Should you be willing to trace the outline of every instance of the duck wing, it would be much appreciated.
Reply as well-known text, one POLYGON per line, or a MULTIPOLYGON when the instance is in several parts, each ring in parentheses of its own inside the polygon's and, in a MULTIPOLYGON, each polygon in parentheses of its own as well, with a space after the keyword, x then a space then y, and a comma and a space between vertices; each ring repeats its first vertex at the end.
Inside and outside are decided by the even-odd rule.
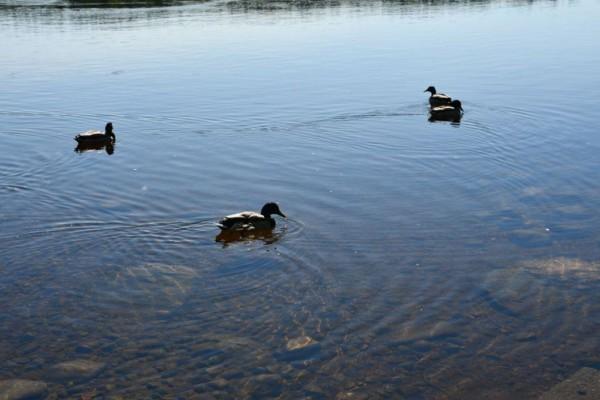
POLYGON ((453 106, 449 105, 443 105, 441 106, 433 107, 432 112, 441 112, 450 111, 454 111, 455 109, 453 106))
POLYGON ((431 107, 435 107, 450 104, 452 100, 451 97, 441 93, 436 93, 438 94, 431 95, 429 100, 431 107))
POLYGON ((87 142, 104 141, 106 138, 104 133, 97 131, 87 131, 77 135, 74 139, 78 142, 87 142))
POLYGON ((460 120, 461 116, 460 110, 457 109, 450 105, 441 106, 435 107, 431 109, 430 116, 432 120, 456 121, 460 120))
POLYGON ((262 221, 266 218, 261 214, 256 212, 248 211, 238 213, 229 215, 220 220, 218 226, 222 229, 245 229, 258 221, 262 221))
POLYGON ((100 135, 104 136, 104 132, 102 132, 94 130, 89 130, 91 131, 86 131, 79 134, 75 137, 87 137, 96 135, 100 135))

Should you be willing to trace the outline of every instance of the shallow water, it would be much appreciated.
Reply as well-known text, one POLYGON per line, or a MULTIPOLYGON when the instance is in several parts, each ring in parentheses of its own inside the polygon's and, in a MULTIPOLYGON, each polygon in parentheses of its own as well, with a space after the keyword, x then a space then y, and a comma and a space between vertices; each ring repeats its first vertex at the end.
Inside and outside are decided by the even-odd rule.
POLYGON ((597 2, 354 2, 207 2, 113 2, 114 7, 92 8, 88 2, 0 2, 0 82, 0 379, 22 378, 48 382, 48 398, 193 398, 205 395, 220 398, 390 398, 429 399, 534 398, 581 367, 599 367, 600 198, 597 127, 600 6, 597 2), (278 201, 288 220, 280 219, 272 236, 230 243, 215 242, 219 217, 244 209, 258 209, 269 200, 278 201), (428 122, 425 88, 431 84, 461 100, 466 113, 459 124, 428 122), (76 153, 73 135, 102 127, 112 120, 118 140, 112 156, 103 151, 76 153), (57 377, 55 364, 80 359, 102 362, 106 367, 93 376, 57 377), (317 342, 297 351, 287 349, 305 335, 317 342))

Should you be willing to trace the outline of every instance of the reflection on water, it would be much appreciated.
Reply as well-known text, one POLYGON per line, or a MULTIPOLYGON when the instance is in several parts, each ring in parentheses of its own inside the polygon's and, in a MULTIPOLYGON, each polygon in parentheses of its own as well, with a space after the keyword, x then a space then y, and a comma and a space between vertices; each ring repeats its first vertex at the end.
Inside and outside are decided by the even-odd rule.
MULTIPOLYGON (((458 1, 448 0, 377 0, 373 1, 363 0, 316 0, 312 1, 294 0, 235 0, 223 2, 229 10, 237 12, 249 12, 256 11, 267 12, 293 10, 326 9, 349 6, 362 8, 383 9, 387 11, 406 13, 430 12, 450 7, 469 8, 481 8, 488 7, 492 4, 504 3, 496 0, 462 0, 458 1)), ((513 0, 505 3, 513 6, 524 5, 530 4, 535 1, 527 0, 513 0)))
POLYGON ((0 336, 0 380, 25 379, 42 382, 49 398, 276 398, 349 399, 353 398, 498 399, 533 398, 581 367, 600 367, 597 336, 600 203, 595 97, 581 94, 598 85, 597 73, 600 6, 591 2, 300 2, 296 1, 120 2, 3 2, 0 6, 0 34, 6 55, 0 61, 3 89, 0 99, 0 336), (220 233, 215 223, 227 212, 260 204, 274 198, 293 216, 269 232, 220 233), (428 103, 421 90, 432 83, 460 97, 466 112, 460 123, 428 123, 428 103), (74 154, 72 137, 101 120, 119 124, 119 148, 77 148, 113 155, 74 154))
POLYGON ((74 150, 75 152, 80 153, 100 151, 104 150, 108 155, 112 155, 115 149, 115 145, 111 144, 107 144, 79 143, 74 150))
POLYGON ((209 0, 128 0, 124 1, 120 0, 98 1, 99 0, 66 0, 62 1, 56 1, 49 4, 59 7, 84 8, 84 7, 97 8, 121 8, 119 7, 134 8, 162 7, 171 6, 177 6, 186 4, 201 3, 208 1, 209 0))
POLYGON ((256 240, 260 240, 267 244, 272 244, 279 240, 280 234, 278 233, 274 233, 272 229, 256 229, 251 231, 243 230, 223 230, 215 237, 215 241, 222 242, 225 246, 230 243, 256 240))
POLYGON ((508 1, 490 0, 438 0, 434 1, 426 0, 313 0, 307 1, 297 0, 126 0, 99 1, 95 0, 40 0, 24 1, 2 0, 0 4, 0 10, 4 17, 9 16, 13 20, 55 24, 68 23, 94 24, 101 25, 119 23, 127 24, 139 19, 150 20, 219 12, 240 13, 258 13, 262 15, 299 11, 348 9, 348 8, 374 11, 381 10, 393 14, 423 14, 442 13, 449 8, 485 10, 498 5, 515 6, 529 6, 537 1, 551 6, 557 3, 552 0, 512 0, 508 1))

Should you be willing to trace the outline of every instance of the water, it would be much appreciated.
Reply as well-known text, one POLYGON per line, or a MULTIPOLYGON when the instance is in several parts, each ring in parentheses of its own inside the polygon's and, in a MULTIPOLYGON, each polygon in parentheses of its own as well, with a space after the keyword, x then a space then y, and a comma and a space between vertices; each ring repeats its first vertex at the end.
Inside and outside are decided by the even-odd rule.
POLYGON ((600 276, 600 177, 597 127, 600 8, 598 2, 357 2, 279 3, 209 2, 114 2, 112 7, 95 8, 87 2, 2 2, 0 8, 0 128, 0 379, 21 378, 48 382, 48 398, 196 398, 388 398, 429 399, 534 398, 583 366, 600 367, 598 284, 600 276), (289 218, 281 220, 271 236, 229 243, 217 242, 216 221, 224 215, 246 209, 257 210, 267 201, 277 201, 289 218), (427 85, 460 99, 466 111, 460 124, 427 122, 427 85), (112 120, 117 139, 113 155, 103 151, 75 153, 74 135, 103 125, 112 120), (55 364, 83 359, 105 364, 95 376, 57 377, 55 364), (318 343, 290 352, 287 346, 305 335, 318 343))

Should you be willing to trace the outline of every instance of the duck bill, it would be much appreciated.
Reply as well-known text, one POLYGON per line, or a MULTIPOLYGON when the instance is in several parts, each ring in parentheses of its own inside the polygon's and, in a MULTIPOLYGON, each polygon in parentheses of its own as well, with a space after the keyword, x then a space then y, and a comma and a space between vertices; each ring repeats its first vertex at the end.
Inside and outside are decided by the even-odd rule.
POLYGON ((280 211, 278 212, 276 213, 284 218, 287 218, 287 216, 280 211))

